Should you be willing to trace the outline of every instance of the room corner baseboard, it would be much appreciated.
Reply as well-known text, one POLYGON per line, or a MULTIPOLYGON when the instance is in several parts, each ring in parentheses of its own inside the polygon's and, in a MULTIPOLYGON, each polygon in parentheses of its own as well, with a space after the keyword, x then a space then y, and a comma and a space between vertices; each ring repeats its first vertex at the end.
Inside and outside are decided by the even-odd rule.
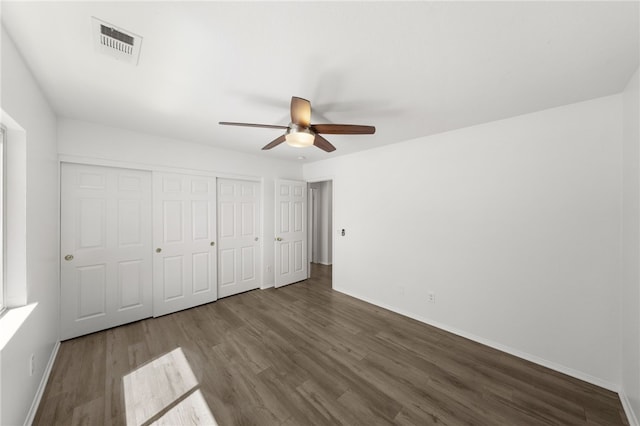
POLYGON ((44 372, 40 383, 31 406, 27 415, 24 425, 28 426, 32 425, 38 408, 45 389, 54 364, 60 345, 60 340, 54 346, 53 350, 50 357, 44 372))
POLYGON ((622 405, 626 415, 628 421, 631 426, 640 426, 640 422, 639 422, 637 417, 633 410, 629 400, 628 399, 626 394, 622 389, 618 393, 622 405))
POLYGON ((383 303, 359 295, 343 289, 334 287, 334 290, 363 301, 413 319, 476 342, 545 367, 614 392, 619 393, 620 389, 618 385, 577 370, 568 367, 510 347, 453 327, 440 323, 383 303))

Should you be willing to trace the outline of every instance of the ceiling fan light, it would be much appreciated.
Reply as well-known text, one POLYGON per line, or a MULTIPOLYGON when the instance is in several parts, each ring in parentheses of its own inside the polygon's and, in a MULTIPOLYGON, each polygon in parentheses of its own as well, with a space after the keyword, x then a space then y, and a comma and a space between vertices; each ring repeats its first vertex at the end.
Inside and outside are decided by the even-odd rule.
POLYGON ((285 139, 288 145, 301 148, 311 146, 313 145, 315 138, 315 134, 308 129, 289 131, 285 134, 285 139))

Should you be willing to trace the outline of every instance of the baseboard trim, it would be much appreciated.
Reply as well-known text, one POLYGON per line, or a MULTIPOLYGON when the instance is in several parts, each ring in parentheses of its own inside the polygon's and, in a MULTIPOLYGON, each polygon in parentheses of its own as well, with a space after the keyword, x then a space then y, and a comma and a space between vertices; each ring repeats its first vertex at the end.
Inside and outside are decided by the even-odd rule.
POLYGON ((618 392, 620 399, 622 405, 628 421, 631 426, 640 426, 640 423, 635 413, 634 412, 625 392, 622 390, 618 392))
POLYGON ((363 297, 348 290, 334 287, 334 290, 363 301, 372 304, 432 326, 482 344, 553 370, 584 381, 617 393, 619 393, 620 389, 619 385, 606 381, 588 374, 547 360, 490 340, 467 332, 420 316, 396 307, 371 299, 367 297, 363 297))
POLYGON ((38 388, 24 424, 26 426, 31 426, 33 422, 47 383, 50 375, 60 346, 59 340, 54 346, 54 347, 46 367, 41 381, 38 388))

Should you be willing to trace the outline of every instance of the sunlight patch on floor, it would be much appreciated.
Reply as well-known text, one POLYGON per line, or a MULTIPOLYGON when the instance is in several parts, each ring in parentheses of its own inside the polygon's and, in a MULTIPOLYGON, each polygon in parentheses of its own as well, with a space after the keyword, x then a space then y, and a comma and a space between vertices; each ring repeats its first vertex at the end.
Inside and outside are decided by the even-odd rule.
POLYGON ((200 390, 197 390, 181 401, 163 415, 156 421, 150 424, 156 426, 194 425, 210 425, 215 426, 217 424, 200 390))
POLYGON ((127 425, 135 426, 144 425, 217 425, 215 420, 202 394, 198 388, 199 384, 181 348, 177 348, 142 366, 123 377, 126 417, 127 425))

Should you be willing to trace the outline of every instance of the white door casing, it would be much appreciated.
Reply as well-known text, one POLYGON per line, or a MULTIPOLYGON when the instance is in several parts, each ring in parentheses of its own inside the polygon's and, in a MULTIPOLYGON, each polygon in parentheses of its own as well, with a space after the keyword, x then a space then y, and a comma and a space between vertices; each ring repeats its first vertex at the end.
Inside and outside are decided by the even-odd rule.
POLYGON ((315 234, 316 228, 315 217, 316 195, 316 190, 308 186, 307 193, 307 265, 308 268, 307 275, 309 279, 311 276, 311 264, 314 260, 314 247, 316 235, 315 234))
POLYGON ((151 174, 145 171, 63 163, 61 169, 61 337, 64 340, 152 316, 151 199, 151 174))
POLYGON ((153 172, 153 248, 153 316, 163 315, 217 300, 216 269, 216 249, 215 245, 216 227, 216 180, 212 177, 171 173, 153 172))
POLYGON ((275 269, 275 287, 279 287, 306 279, 308 266, 307 257, 307 182, 277 179, 275 183, 275 269))
POLYGON ((225 179, 218 179, 217 197, 218 198, 218 297, 220 298, 259 288, 260 284, 260 250, 261 244, 259 240, 260 230, 260 186, 259 182, 225 179))

